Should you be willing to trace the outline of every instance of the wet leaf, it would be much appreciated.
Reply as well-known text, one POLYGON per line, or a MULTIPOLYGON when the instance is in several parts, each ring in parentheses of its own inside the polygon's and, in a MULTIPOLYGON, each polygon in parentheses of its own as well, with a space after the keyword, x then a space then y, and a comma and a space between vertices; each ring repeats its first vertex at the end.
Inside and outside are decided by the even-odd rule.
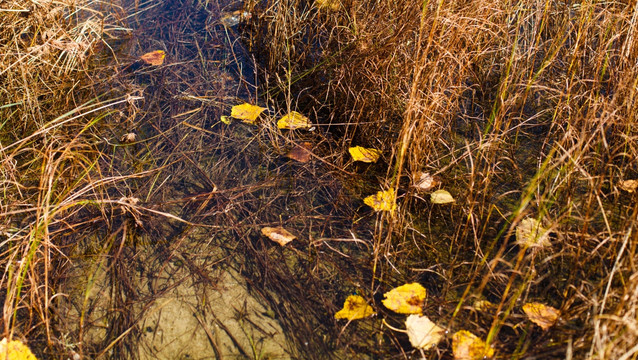
POLYGON ((635 192, 638 187, 638 180, 635 180, 631 179, 629 180, 623 180, 618 183, 619 187, 624 190, 630 193, 631 193, 635 192))
POLYGON ((242 120, 242 121, 250 124, 254 124, 256 120, 259 116, 266 108, 261 107, 246 103, 241 104, 233 106, 231 110, 231 117, 242 120))
POLYGON ((328 9, 334 11, 339 10, 341 4, 340 0, 315 0, 315 6, 320 9, 328 9))
POLYGON ((286 156, 292 159, 303 163, 308 162, 311 158, 311 153, 310 149, 312 148, 312 143, 308 142, 304 142, 301 144, 296 146, 288 152, 286 156))
POLYGON ((158 66, 163 64, 165 57, 165 52, 162 50, 157 50, 145 54, 140 57, 141 60, 147 64, 155 66, 158 66))
POLYGON ((342 309, 335 314, 335 319, 342 319, 355 320, 365 318, 370 316, 376 314, 376 313, 371 306, 367 304, 366 300, 362 297, 358 295, 350 295, 346 300, 342 309))
POLYGON ((221 121, 225 124, 229 125, 231 122, 231 121, 230 117, 224 115, 223 114, 220 118, 221 121))
POLYGON ((421 172, 419 175, 419 180, 416 181, 414 185, 417 189, 424 191, 428 191, 437 186, 441 184, 441 181, 439 177, 430 175, 430 173, 421 172))
POLYGON ((543 247, 551 245, 549 237, 549 231, 543 227, 539 221, 533 218, 526 218, 520 222, 516 228, 516 242, 519 246, 526 247, 543 247))
POLYGON ((251 18, 251 13, 246 11, 240 10, 222 14, 220 21, 225 27, 232 27, 237 25, 244 20, 251 18))
POLYGON ((379 158, 381 154, 381 151, 371 148, 367 148, 359 146, 349 147, 349 152, 352 157, 354 161, 359 161, 363 162, 372 163, 376 162, 379 158))
POLYGON ((38 360, 35 356, 25 344, 18 340, 7 341, 7 338, 3 338, 0 342, 0 360, 38 360))
POLYGON ((265 227, 261 229, 261 233, 273 241, 283 246, 292 241, 296 239, 296 236, 295 236, 283 228, 281 227, 265 227))
POLYGON ((545 330, 549 329, 558 319, 560 315, 560 311, 557 309, 550 306, 545 305, 541 303, 527 303, 523 305, 523 310, 529 319, 531 321, 545 330))
POLYGON ((448 191, 444 190, 437 190, 430 195, 432 204, 445 204, 452 203, 455 201, 453 197, 448 191))
POLYGON ((365 204, 371 207, 376 211, 394 211, 396 208, 395 195, 394 190, 390 189, 391 190, 381 191, 377 192, 377 194, 368 196, 364 200, 365 204))
POLYGON ((494 354, 494 349, 491 347, 487 347, 485 342, 470 332, 462 329, 453 335, 453 354, 455 360, 481 360, 485 358, 491 358, 494 354))
POLYGON ((311 127, 310 120, 305 116, 297 112, 293 111, 288 114, 284 116, 278 121, 277 125, 279 129, 291 129, 289 130, 298 129, 306 129, 311 127))
POLYGON ((384 294, 385 299, 382 302, 385 307, 395 312, 403 314, 421 314, 426 296, 426 290, 420 283, 412 283, 399 286, 384 294))
POLYGON ((421 349, 426 349, 438 344, 445 334, 445 329, 438 326, 427 317, 413 314, 408 316, 406 320, 406 328, 410 343, 414 348, 421 349))
POLYGON ((473 308, 478 311, 488 311, 496 308, 496 305, 489 301, 485 300, 478 300, 474 303, 473 308))

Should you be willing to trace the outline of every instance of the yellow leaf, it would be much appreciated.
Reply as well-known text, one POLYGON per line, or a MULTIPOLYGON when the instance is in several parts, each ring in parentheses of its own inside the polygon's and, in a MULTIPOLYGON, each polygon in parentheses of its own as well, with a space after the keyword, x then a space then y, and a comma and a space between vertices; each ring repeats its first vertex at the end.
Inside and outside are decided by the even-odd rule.
POLYGON ((453 335, 453 354, 455 360, 481 360, 485 358, 491 358, 494 354, 494 349, 491 347, 487 347, 486 343, 475 335, 470 332, 462 329, 453 335))
POLYGON ((444 190, 437 190, 431 194, 431 202, 434 204, 446 204, 451 203, 455 201, 453 197, 448 191, 444 190))
POLYGON ((320 9, 329 9, 335 11, 340 9, 341 4, 340 0, 315 0, 315 6, 320 9))
POLYGON ((231 117, 238 119, 250 124, 254 124, 256 120, 259 116, 266 108, 260 107, 252 104, 244 103, 240 105, 233 106, 231 110, 231 117))
POLYGON ((274 241, 283 246, 292 241, 296 239, 296 236, 295 236, 286 230, 281 227, 275 227, 277 228, 269 227, 265 227, 261 229, 262 234, 266 236, 270 239, 274 241))
POLYGON ((365 318, 370 316, 376 314, 376 313, 370 305, 368 305, 364 298, 358 295, 350 295, 346 300, 342 309, 335 314, 335 319, 342 319, 355 320, 365 318))
POLYGON ((278 121, 277 125, 279 129, 291 129, 289 130, 298 129, 306 129, 311 127, 310 121, 307 117, 297 112, 293 111, 288 114, 284 116, 278 121))
POLYGON ((229 117, 227 116, 221 116, 220 119, 223 123, 228 125, 229 123, 230 125, 231 121, 229 117))
POLYGON ((541 303, 528 303, 523 305, 523 310, 529 319, 533 322, 539 326, 544 330, 548 329, 556 322, 560 315, 560 311, 550 306, 545 305, 541 303))
POLYGON ((638 180, 635 180, 632 179, 628 180, 623 180, 619 182, 619 187, 624 190, 630 193, 633 193, 638 187, 638 180))
POLYGON ((403 314, 421 314, 426 296, 426 289, 418 283, 412 283, 399 286, 384 294, 385 299, 382 302, 385 307, 395 312, 403 314))
POLYGON ((364 203, 372 208, 376 211, 395 211, 396 207, 395 197, 394 190, 390 189, 391 190, 377 192, 377 194, 368 196, 364 199, 364 203))
POLYGON ((478 311, 488 311, 496 308, 496 305, 489 301, 485 300, 478 300, 474 303, 473 308, 478 311))
POLYGON ((7 341, 7 338, 3 338, 0 342, 0 360, 38 360, 35 356, 25 344, 18 340, 7 341))
POLYGON ((352 157, 354 161, 360 161, 369 163, 373 163, 377 161, 381 155, 381 151, 371 148, 367 148, 359 146, 349 147, 349 152, 352 157))
POLYGON ((551 245, 549 237, 549 231, 543 227, 539 221, 533 218, 526 218, 520 222, 516 228, 516 242, 519 246, 526 247, 543 247, 551 245))
POLYGON ((413 314, 408 316, 406 320, 406 328, 410 343, 414 348, 421 349, 426 349, 436 345, 441 340, 445 333, 445 329, 438 326, 427 317, 413 314))
POLYGON ((157 66, 162 65, 164 61, 165 56, 165 52, 161 50, 157 50, 145 54, 140 57, 141 60, 150 65, 157 66))

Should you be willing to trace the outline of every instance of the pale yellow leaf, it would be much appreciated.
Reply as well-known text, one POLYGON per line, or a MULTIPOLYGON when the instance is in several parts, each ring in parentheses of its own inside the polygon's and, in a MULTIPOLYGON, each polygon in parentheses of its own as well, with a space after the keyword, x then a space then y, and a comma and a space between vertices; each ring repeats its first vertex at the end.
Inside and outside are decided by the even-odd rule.
POLYGON ((163 64, 165 57, 165 52, 162 50, 157 50, 145 54, 140 57, 141 60, 147 64, 155 66, 158 66, 163 64))
POLYGON ((403 314, 421 314, 426 296, 426 290, 420 283, 412 283, 410 284, 405 284, 394 289, 384 294, 385 299, 381 301, 385 307, 395 312, 403 314))
POLYGON ((381 151, 371 148, 367 148, 359 146, 351 147, 348 150, 354 161, 359 161, 363 162, 372 163, 376 162, 379 158, 381 154, 381 151))
POLYGON ((551 245, 549 237, 549 231, 543 227, 539 221, 533 218, 526 218, 519 223, 516 228, 516 243, 522 247, 538 247, 540 248, 551 245))
POLYGON ((368 196, 364 200, 365 204, 371 207, 376 211, 394 211, 396 208, 395 195, 394 190, 390 189, 391 190, 381 191, 377 192, 377 194, 368 196))
POLYGON ((624 190, 630 193, 631 193, 635 192, 638 187, 638 180, 635 180, 631 179, 629 180, 623 180, 619 182, 619 187, 624 190))
POLYGON ((250 124, 254 124, 256 120, 259 116, 266 108, 261 107, 246 103, 241 104, 233 106, 231 110, 231 117, 242 120, 242 121, 250 124))
POLYGON ((371 306, 367 304, 366 300, 362 297, 358 295, 350 295, 346 300, 342 309, 335 314, 335 319, 342 319, 355 320, 365 318, 370 316, 376 314, 376 313, 371 306))
POLYGON ((220 119, 223 123, 228 125, 229 123, 230 125, 231 121, 229 117, 224 115, 220 117, 220 119))
POLYGON ((448 191, 444 190, 441 189, 434 192, 430 195, 432 204, 445 204, 452 203, 455 201, 453 197, 448 191))
POLYGON ((25 344, 18 340, 7 341, 7 338, 3 338, 0 342, 0 360, 38 360, 35 356, 25 344))
POLYGON ((428 191, 437 186, 441 184, 441 181, 439 177, 430 175, 430 173, 421 172, 419 175, 419 179, 414 183, 414 186, 418 189, 424 191, 428 191))
POLYGON ((541 303, 527 303, 523 305, 523 310, 529 319, 544 330, 549 329, 558 319, 560 315, 560 311, 557 309, 550 306, 545 305, 541 303))
POLYGON ((427 317, 413 314, 408 316, 406 320, 406 328, 410 343, 414 348, 421 349, 427 349, 438 344, 445 334, 445 329, 438 326, 427 317))
POLYGON ((479 300, 474 303, 473 308, 478 311, 486 311, 497 308, 496 307, 496 305, 489 301, 485 300, 479 300))
POLYGON ((288 114, 284 116, 278 121, 277 125, 279 129, 291 129, 289 130, 298 129, 306 129, 311 127, 310 120, 305 116, 297 112, 293 111, 288 114))
POLYGON ((452 344, 454 359, 457 360, 480 360, 494 356, 494 349, 491 347, 487 347, 485 342, 470 332, 462 329, 453 335, 453 344, 452 344))
POLYGON ((266 236, 270 239, 279 244, 283 246, 292 241, 296 239, 296 236, 295 236, 283 228, 281 227, 265 227, 261 229, 262 234, 266 236))

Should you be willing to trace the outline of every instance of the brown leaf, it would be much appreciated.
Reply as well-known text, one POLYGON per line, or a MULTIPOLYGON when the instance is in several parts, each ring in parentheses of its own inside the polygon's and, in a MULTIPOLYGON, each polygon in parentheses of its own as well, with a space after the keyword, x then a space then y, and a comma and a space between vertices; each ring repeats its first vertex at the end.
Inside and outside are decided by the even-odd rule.
POLYGON ((162 65, 164 61, 165 56, 165 52, 161 50, 157 50, 145 54, 140 57, 141 60, 150 65, 157 66, 162 65))
POLYGON ((308 162, 311 158, 311 154, 310 150, 312 147, 312 143, 308 142, 303 142, 301 145, 297 145, 289 151, 286 155, 287 157, 292 159, 303 163, 308 162))

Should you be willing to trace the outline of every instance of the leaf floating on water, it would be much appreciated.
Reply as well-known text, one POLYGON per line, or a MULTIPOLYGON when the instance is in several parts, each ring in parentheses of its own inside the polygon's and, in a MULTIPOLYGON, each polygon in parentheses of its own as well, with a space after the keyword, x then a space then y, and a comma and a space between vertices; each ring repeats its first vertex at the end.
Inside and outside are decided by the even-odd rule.
POLYGON ((305 116, 295 111, 293 111, 288 114, 284 116, 278 121, 277 125, 279 129, 288 129, 292 130, 297 129, 307 129, 311 127, 310 120, 305 116))
POLYGON ((444 190, 437 190, 430 195, 432 204, 444 204, 453 203, 455 200, 451 194, 448 191, 444 190))
POLYGON ((296 236, 295 236, 283 228, 281 227, 265 227, 261 229, 262 234, 282 246, 283 246, 292 241, 296 239, 296 236))
POLYGON ((141 60, 147 64, 155 66, 158 66, 163 64, 165 57, 165 52, 162 50, 157 50, 145 54, 140 57, 141 60))
POLYGON ((551 245, 549 237, 549 230, 543 227, 539 221, 533 218, 526 218, 520 222, 516 228, 516 242, 519 246, 526 247, 543 247, 551 245))
POLYGON ((376 313, 371 306, 367 304, 366 300, 362 297, 358 295, 350 295, 345 301, 343 308, 334 315, 336 319, 342 319, 355 320, 365 318, 370 316, 376 314, 376 313))
POLYGON ((546 330, 556 323, 560 315, 560 311, 557 309, 550 306, 545 305, 541 303, 528 303, 523 305, 523 310, 529 319, 531 321, 542 328, 544 330, 546 330))
POLYGON ((287 157, 292 159, 303 163, 308 162, 311 158, 311 153, 310 149, 312 148, 312 143, 308 142, 304 142, 300 145, 297 145, 287 153, 287 157))
POLYGON ((635 192, 638 187, 638 180, 635 180, 631 179, 629 180, 623 180, 619 182, 619 187, 624 190, 630 193, 631 193, 635 192))
POLYGON ((259 116, 266 108, 246 103, 241 104, 233 106, 231 110, 231 117, 242 120, 242 121, 250 124, 254 124, 256 120, 259 116))
POLYGON ((408 316, 406 320, 406 328, 410 343, 414 348, 421 349, 427 349, 438 344, 445 334, 445 329, 438 326, 427 317, 413 314, 408 316))
POLYGON ((20 341, 16 340, 8 341, 7 338, 3 338, 0 342, 0 360, 37 360, 36 356, 32 353, 28 347, 20 341))
POLYGON ((419 180, 416 181, 414 185, 417 189, 424 191, 428 191, 437 186, 441 184, 441 180, 437 176, 433 176, 429 173, 421 172, 419 175, 419 180))
POLYGON ((485 342, 470 332, 462 329, 453 335, 453 354, 455 360, 481 360, 485 358, 491 358, 494 354, 494 349, 491 347, 487 347, 485 342))
POLYGON ((385 299, 382 302, 385 307, 395 312, 402 314, 421 314, 426 296, 426 290, 420 283, 412 283, 399 286, 384 294, 385 299))
POLYGON ((363 162, 372 163, 376 162, 379 158, 381 154, 381 151, 376 149, 371 148, 367 148, 359 146, 349 147, 349 152, 352 157, 354 161, 359 161, 363 162))
POLYGON ((396 208, 395 195, 394 190, 390 189, 391 190, 377 192, 377 194, 368 196, 364 199, 364 203, 372 208, 376 211, 394 211, 396 208))

